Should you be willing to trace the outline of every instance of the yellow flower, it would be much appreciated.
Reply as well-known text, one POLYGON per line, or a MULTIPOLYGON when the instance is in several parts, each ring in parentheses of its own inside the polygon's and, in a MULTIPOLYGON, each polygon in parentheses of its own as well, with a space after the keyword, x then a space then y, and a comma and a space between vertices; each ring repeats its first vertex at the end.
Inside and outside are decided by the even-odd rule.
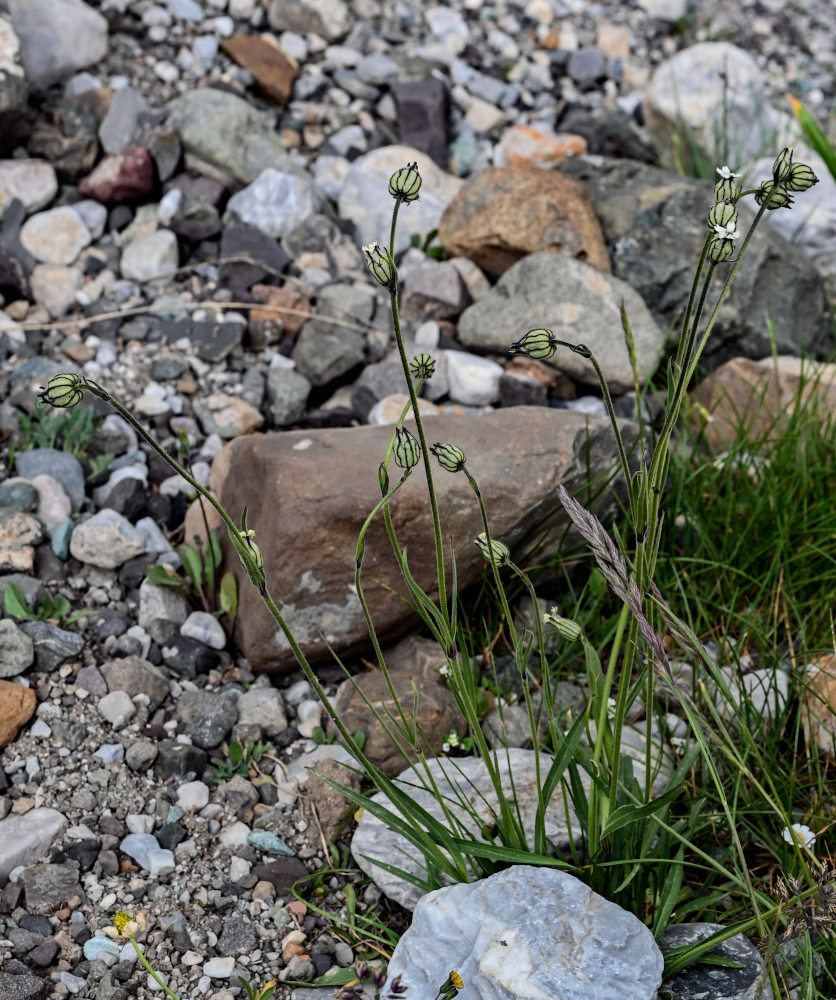
POLYGON ((105 935, 116 941, 128 941, 146 928, 146 920, 145 911, 138 911, 135 917, 131 918, 127 911, 117 911, 114 917, 114 925, 105 927, 102 930, 105 935))

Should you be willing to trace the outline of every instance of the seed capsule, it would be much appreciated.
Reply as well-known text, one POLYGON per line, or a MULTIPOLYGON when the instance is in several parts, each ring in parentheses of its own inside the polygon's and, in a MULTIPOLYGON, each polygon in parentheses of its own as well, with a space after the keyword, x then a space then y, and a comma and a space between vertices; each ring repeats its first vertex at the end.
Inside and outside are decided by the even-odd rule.
POLYGON ((719 226, 725 229, 730 226, 734 227, 739 213, 734 205, 725 201, 720 201, 713 206, 708 215, 708 228, 714 230, 719 226))
POLYGON ((85 389, 84 382, 81 377, 73 373, 60 373, 48 381, 46 388, 41 387, 39 398, 51 405, 64 408, 75 406, 82 399, 85 389))
POLYGON ((393 261, 387 249, 379 246, 375 241, 361 248, 365 257, 369 272, 376 282, 387 288, 393 289, 396 283, 396 273, 393 261))
POLYGON ((715 168, 719 178, 715 185, 714 192, 716 201, 735 201, 739 198, 741 189, 736 179, 739 175, 731 171, 730 167, 725 166, 715 168))
POLYGON ((792 204, 793 200, 784 185, 778 184, 770 180, 763 181, 759 189, 755 194, 755 200, 760 207, 766 203, 767 210, 774 210, 783 207, 789 208, 792 204))
POLYGON ((391 177, 389 183, 389 194, 396 199, 408 203, 418 199, 422 183, 422 179, 418 171, 417 162, 414 162, 398 170, 391 177))
POLYGON ((413 378, 423 381, 431 379, 435 371, 436 361, 430 354, 422 353, 414 357, 409 364, 409 369, 413 378))
POLYGON ((777 184, 784 183, 789 178, 792 166, 792 161, 793 151, 791 147, 785 147, 778 155, 773 163, 772 174, 773 181, 777 184))
POLYGON ((457 473, 463 468, 466 462, 466 458, 463 452, 457 447, 451 444, 441 443, 436 442, 431 446, 430 450, 437 459, 442 468, 452 473, 457 473))
POLYGON ((492 539, 489 545, 488 541, 484 532, 479 534, 474 541, 486 561, 491 562, 491 552, 493 552, 493 560, 498 567, 507 565, 510 561, 510 551, 507 545, 497 540, 492 539))
POLYGON ((409 469, 418 464, 421 454, 421 448, 419 443, 407 428, 398 428, 396 432, 397 436, 397 442, 394 449, 394 455, 396 464, 403 469, 409 469))
POLYGON ((712 262, 717 263, 727 261, 733 255, 735 247, 734 240, 717 236, 713 239, 709 245, 709 256, 712 262))
POLYGON ((530 330, 519 340, 513 343, 510 348, 510 354, 524 354, 531 358, 538 360, 549 360, 554 354, 557 347, 557 340, 552 331, 542 328, 530 330))
POLYGON ((582 635, 582 630, 580 625, 575 621, 560 616, 556 607, 544 616, 544 623, 553 627, 558 633, 562 637, 570 641, 576 641, 580 639, 582 635))
POLYGON ((801 192, 806 190, 818 183, 818 179, 811 167, 809 165, 801 163, 793 163, 791 167, 790 174, 785 184, 786 190, 794 192, 801 192))

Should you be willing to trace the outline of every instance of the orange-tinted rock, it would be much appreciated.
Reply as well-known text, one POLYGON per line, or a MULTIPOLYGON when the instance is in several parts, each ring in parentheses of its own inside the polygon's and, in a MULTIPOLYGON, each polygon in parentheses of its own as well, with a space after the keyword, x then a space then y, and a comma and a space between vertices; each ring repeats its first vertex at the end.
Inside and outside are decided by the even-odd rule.
POLYGON ((286 105, 292 94, 293 85, 298 67, 296 61, 282 51, 276 39, 270 34, 255 35, 247 34, 239 34, 221 42, 221 48, 229 57, 252 74, 264 94, 279 105, 286 105))
POLYGON ((106 156, 79 186, 79 190, 82 195, 107 203, 116 203, 130 200, 143 196, 152 190, 154 183, 154 171, 153 162, 147 150, 142 147, 129 147, 117 153, 106 156))
POLYGON ((466 184, 447 208, 440 223, 439 238, 448 254, 469 257, 491 276, 499 277, 516 261, 533 252, 544 250, 568 253, 606 273, 610 273, 610 262, 601 227, 589 200, 578 183, 554 171, 510 167, 487 169, 466 184))
POLYGON ((693 426, 702 433, 707 444, 715 451, 724 451, 744 435, 753 442, 776 436, 782 432, 796 399, 805 406, 812 396, 818 397, 809 404, 823 414, 836 411, 836 364, 821 364, 783 354, 775 360, 768 358, 757 361, 745 358, 735 358, 720 366, 693 390, 691 420, 693 426))
POLYGON ((36 697, 33 690, 5 680, 0 680, 0 748, 4 747, 15 739, 18 731, 33 715, 36 707, 36 697))
POLYGON ((547 168, 574 156, 585 155, 587 151, 587 141, 582 137, 568 132, 556 133, 544 132, 527 125, 514 125, 504 131, 499 142, 495 161, 498 165, 510 167, 528 167, 547 168))
POLYGON ((266 324, 277 321, 281 322, 283 332, 294 338, 305 321, 309 317, 311 306, 310 300, 304 292, 291 286, 278 287, 263 285, 254 285, 251 290, 256 301, 266 306, 275 307, 264 309, 253 308, 250 313, 251 336, 253 324, 266 324))

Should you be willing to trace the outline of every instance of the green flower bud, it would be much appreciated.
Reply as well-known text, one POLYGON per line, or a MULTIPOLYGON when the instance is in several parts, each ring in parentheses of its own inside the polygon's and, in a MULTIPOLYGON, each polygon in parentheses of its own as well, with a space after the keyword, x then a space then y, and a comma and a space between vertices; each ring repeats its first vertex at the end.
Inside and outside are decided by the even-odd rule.
POLYGON ((777 184, 784 183, 789 177, 791 172, 793 151, 791 147, 785 147, 778 155, 773 163, 772 174, 773 181, 777 184))
POLYGON ((554 354, 557 347, 557 339, 551 330, 541 328, 528 331, 521 339, 511 345, 510 354, 524 354, 531 358, 539 360, 549 360, 554 354))
POLYGON ((714 192, 716 201, 735 201, 739 198, 741 190, 740 186, 735 180, 739 175, 732 172, 728 166, 723 166, 715 168, 719 178, 715 185, 714 192))
POLYGON ((806 190, 818 183, 818 179, 811 167, 806 164, 800 163, 793 163, 791 167, 789 176, 785 184, 786 190, 794 192, 801 192, 806 190))
POLYGON ((738 211, 734 205, 725 201, 720 201, 715 204, 710 211, 708 217, 708 227, 713 230, 719 226, 725 228, 736 223, 738 216, 738 211))
POLYGON ((247 529, 242 531, 236 530, 234 534, 230 531, 230 536, 238 553, 240 562, 247 572, 251 581, 255 586, 260 587, 264 584, 265 576, 263 570, 263 555, 258 547, 252 540, 255 534, 254 529, 247 529), (254 572, 245 560, 247 554, 256 566, 254 572))
POLYGON ((761 206, 765 203, 768 210, 774 210, 783 207, 789 208, 792 204, 793 200, 784 185, 778 184, 771 180, 763 181, 754 197, 758 205, 761 206))
POLYGON ((735 245, 733 239, 718 236, 713 239, 709 245, 709 256, 711 261, 715 263, 720 263, 729 260, 734 253, 735 245))
POLYGON ((84 380, 79 376, 72 373, 61 373, 49 380, 46 387, 42 387, 38 395, 45 402, 53 406, 65 408, 74 406, 82 399, 85 389, 84 380))
POLYGON ((573 620, 561 617, 558 612, 558 607, 553 607, 551 612, 544 615, 544 623, 554 628, 558 633, 562 637, 570 641, 578 641, 582 635, 582 630, 580 625, 573 620))
POLYGON ((375 241, 361 248, 365 257, 369 272, 374 279, 381 285, 392 290, 396 287, 397 276, 393 261, 387 249, 379 246, 375 241))
POLYGON ((442 468, 452 473, 457 473, 464 467, 466 460, 464 453, 457 447, 451 444, 444 444, 436 442, 429 449, 437 459, 442 468))
POLYGON ((476 544, 486 561, 491 562, 491 552, 493 552, 493 560, 498 567, 507 565, 510 561, 510 552, 508 546, 497 540, 492 539, 489 545, 484 531, 473 541, 476 544))
POLYGON ((417 162, 413 162, 395 172, 390 179, 389 186, 389 194, 396 199, 408 203, 418 199, 422 183, 422 179, 418 171, 417 162))
POLYGON ((409 369, 413 378, 424 381, 431 379, 435 371, 436 361, 430 354, 422 353, 414 357, 409 364, 409 369))
POLYGON ((421 454, 421 448, 419 443, 407 428, 398 428, 396 432, 397 436, 397 442, 394 449, 394 455, 396 464, 403 469, 409 469, 418 464, 421 454))

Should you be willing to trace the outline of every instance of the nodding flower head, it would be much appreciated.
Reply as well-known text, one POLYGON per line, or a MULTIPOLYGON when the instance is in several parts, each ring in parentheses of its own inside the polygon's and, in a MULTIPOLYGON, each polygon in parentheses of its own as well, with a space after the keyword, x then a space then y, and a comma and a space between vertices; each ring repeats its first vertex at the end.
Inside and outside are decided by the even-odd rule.
POLYGON ((510 552, 508 546, 502 542, 493 539, 488 543, 485 532, 478 535, 474 541, 482 554, 486 561, 491 562, 491 553, 493 553, 493 562, 499 567, 507 565, 510 561, 510 552))
POLYGON ((398 428, 396 432, 397 436, 397 442, 394 449, 395 462, 401 469, 410 469, 417 465, 421 456, 421 447, 418 441, 407 428, 398 428))
POLYGON ((754 197, 756 202, 760 206, 766 205, 767 210, 774 210, 784 207, 788 208, 792 205, 793 201, 785 185, 773 181, 775 180, 767 180, 762 182, 754 197))
POLYGON ((818 179, 811 167, 809 165, 801 163, 792 163, 790 170, 789 175, 785 183, 786 190, 794 192, 801 192, 806 190, 818 183, 818 179))
POLYGON ((791 147, 785 147, 778 155, 773 163, 772 174, 773 181, 777 184, 785 183, 789 178, 792 166, 793 151, 791 147))
POLYGON ((389 194, 397 200, 409 203, 418 199, 422 181, 416 161, 394 172, 389 181, 389 194))
POLYGON ((739 198, 741 190, 740 185, 736 182, 736 178, 740 175, 731 171, 727 165, 715 168, 719 179, 715 182, 714 192, 716 201, 735 201, 739 198))
POLYGON ((429 354, 423 353, 415 356, 409 363, 409 369, 413 378, 424 381, 431 379, 435 371, 436 363, 435 359, 429 354))
POLYGON ((378 242, 373 242, 361 248, 366 259, 367 267, 371 275, 377 283, 391 290, 395 287, 397 276, 393 261, 387 249, 379 246, 378 242))
POLYGON ((735 248, 734 238, 723 237, 718 235, 709 243, 709 258, 714 263, 721 263, 729 260, 733 255, 735 248))
POLYGON ((554 354, 557 347, 557 339, 552 331, 542 328, 530 330, 519 340, 513 343, 510 348, 510 354, 523 354, 535 360, 549 360, 554 354))
POLYGON ((572 641, 576 641, 580 639, 582 634, 582 630, 580 625, 574 621, 560 616, 558 608, 554 607, 550 612, 544 615, 544 623, 554 628, 562 638, 572 641))
POLYGON ((85 389, 85 384, 81 377, 73 373, 60 373, 49 380, 46 387, 42 387, 38 395, 45 402, 57 407, 68 408, 76 405, 82 399, 85 389))
POLYGON ((435 456, 442 468, 449 472, 456 473, 460 471, 464 468, 466 462, 466 458, 463 452, 457 447, 451 444, 435 442, 430 448, 430 452, 435 456))

